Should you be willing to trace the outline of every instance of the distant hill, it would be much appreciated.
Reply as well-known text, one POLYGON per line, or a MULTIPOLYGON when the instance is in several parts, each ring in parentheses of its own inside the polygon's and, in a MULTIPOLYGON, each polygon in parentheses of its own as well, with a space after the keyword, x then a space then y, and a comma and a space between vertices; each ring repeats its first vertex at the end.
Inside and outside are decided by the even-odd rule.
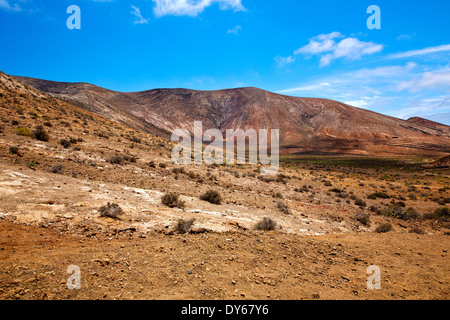
POLYGON ((444 133, 445 134, 449 134, 450 132, 450 126, 426 119, 419 117, 412 117, 407 120, 408 122, 417 124, 422 126, 440 131, 444 133))
POLYGON ((58 82, 22 77, 15 78, 41 91, 80 107, 126 125, 132 128, 168 138, 175 128, 184 128, 193 133, 194 121, 203 121, 203 130, 217 128, 223 132, 227 129, 280 129, 281 153, 298 154, 350 154, 371 155, 396 154, 400 155, 413 154, 437 154, 450 153, 450 127, 420 118, 412 118, 407 121, 351 106, 332 100, 316 98, 303 98, 281 95, 251 87, 211 91, 200 91, 185 89, 157 89, 140 92, 117 92, 86 83, 74 83, 58 82))

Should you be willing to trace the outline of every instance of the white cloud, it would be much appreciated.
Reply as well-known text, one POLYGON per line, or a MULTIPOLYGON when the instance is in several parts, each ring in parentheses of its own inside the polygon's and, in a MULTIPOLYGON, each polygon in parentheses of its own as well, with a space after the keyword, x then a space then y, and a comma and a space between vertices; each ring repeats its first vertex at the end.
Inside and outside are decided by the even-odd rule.
POLYGON ((364 108, 368 106, 369 105, 368 101, 364 100, 356 100, 352 101, 343 101, 343 103, 348 105, 360 108, 364 108))
POLYGON ((133 5, 131 6, 132 10, 129 12, 136 17, 135 21, 133 22, 136 24, 147 24, 148 22, 148 20, 144 18, 143 17, 141 13, 139 8, 133 5))
POLYGON ((337 75, 320 78, 313 82, 303 85, 278 91, 280 93, 296 93, 300 94, 306 91, 316 91, 329 96, 332 95, 336 97, 338 95, 348 101, 360 100, 361 97, 367 97, 382 94, 378 88, 383 88, 383 91, 390 90, 392 92, 402 79, 410 79, 416 75, 412 73, 418 66, 415 62, 410 62, 403 65, 398 65, 384 66, 373 68, 364 68, 349 72, 342 73, 337 75))
POLYGON ((360 69, 356 71, 347 73, 346 74, 345 78, 349 78, 357 80, 378 79, 389 78, 389 80, 398 79, 401 77, 403 78, 408 76, 412 70, 418 66, 418 64, 414 62, 409 62, 405 65, 398 65, 384 66, 373 68, 366 68, 360 69))
MULTIPOLYGON (((406 119, 415 116, 426 116, 439 114, 450 113, 450 96, 444 96, 446 95, 432 98, 415 99, 408 103, 406 107, 395 110, 390 114, 396 117, 406 119)), ((436 117, 434 121, 441 122, 436 117)))
POLYGON ((440 123, 445 124, 450 126, 450 112, 444 112, 442 113, 437 113, 422 115, 421 116, 426 119, 440 123))
POLYGON ((229 34, 233 34, 238 35, 238 34, 242 28, 240 25, 237 25, 231 29, 226 32, 229 34))
POLYGON ((291 56, 285 57, 278 56, 274 58, 275 62, 277 63, 278 67, 283 67, 294 62, 295 60, 295 58, 291 56))
POLYGON ((383 45, 372 42, 367 42, 361 41, 357 38, 353 37, 346 37, 339 32, 331 32, 333 33, 319 35, 310 39, 309 43, 303 47, 298 49, 294 53, 295 55, 299 54, 308 55, 315 55, 320 56, 320 66, 326 66, 330 64, 332 60, 343 58, 354 60, 359 59, 365 55, 371 55, 383 50, 383 45))
POLYGON ((420 78, 418 78, 408 81, 404 81, 399 84, 398 87, 399 90, 408 90, 412 92, 416 92, 420 91, 424 89, 432 89, 441 88, 445 89, 450 90, 450 70, 447 69, 447 71, 443 71, 427 72, 423 73, 420 78))
POLYGON ((410 58, 409 57, 425 55, 433 53, 445 52, 450 51, 450 44, 446 44, 448 45, 443 45, 416 50, 413 50, 395 54, 391 54, 386 58, 391 59, 410 58))
POLYGON ((216 3, 220 6, 221 10, 225 10, 232 9, 238 11, 245 10, 240 0, 152 0, 156 5, 154 9, 154 12, 157 17, 161 17, 167 15, 185 16, 190 16, 195 17, 200 13, 206 8, 216 3))
POLYGON ((320 83, 308 85, 292 88, 287 89, 279 91, 277 92, 280 93, 286 94, 291 93, 297 93, 309 91, 316 91, 322 89, 326 87, 331 87, 331 85, 329 83, 323 82, 324 83, 320 83))
POLYGON ((9 11, 20 11, 22 10, 20 6, 17 4, 11 5, 9 0, 0 0, 0 9, 3 9, 9 11))
POLYGON ((334 39, 339 38, 343 38, 343 35, 339 32, 333 32, 329 34, 322 34, 312 38, 309 43, 309 44, 295 51, 294 54, 309 54, 314 55, 326 52, 332 51, 336 44, 334 39))

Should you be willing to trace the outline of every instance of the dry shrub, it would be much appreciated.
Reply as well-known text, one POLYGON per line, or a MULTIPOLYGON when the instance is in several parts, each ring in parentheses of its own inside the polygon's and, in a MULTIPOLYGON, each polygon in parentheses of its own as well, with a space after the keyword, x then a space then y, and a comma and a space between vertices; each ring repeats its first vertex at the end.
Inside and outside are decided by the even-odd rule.
POLYGON ((275 230, 275 229, 277 226, 276 222, 271 219, 272 218, 265 217, 255 225, 255 230, 270 231, 275 230))
POLYGON ((222 198, 220 194, 217 191, 213 190, 209 190, 200 196, 200 200, 206 201, 213 204, 219 205, 221 204, 223 199, 222 198))
POLYGON ((190 232, 195 221, 194 219, 187 220, 181 219, 179 219, 175 227, 175 231, 181 234, 189 233, 190 232))
POLYGON ((183 209, 184 207, 185 209, 185 202, 180 200, 179 197, 179 195, 174 193, 168 193, 162 196, 162 203, 167 206, 171 208, 175 208, 175 207, 183 209))
POLYGON ((123 210, 122 209, 118 204, 114 203, 110 203, 108 202, 106 206, 103 206, 98 210, 100 214, 100 216, 104 217, 108 217, 116 219, 120 216, 119 215, 123 214, 123 210))

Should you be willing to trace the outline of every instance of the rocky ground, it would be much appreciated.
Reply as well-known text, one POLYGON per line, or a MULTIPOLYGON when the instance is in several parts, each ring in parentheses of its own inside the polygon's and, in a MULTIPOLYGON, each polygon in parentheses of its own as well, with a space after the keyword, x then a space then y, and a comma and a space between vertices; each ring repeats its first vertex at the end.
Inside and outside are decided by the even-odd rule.
POLYGON ((450 276, 448 248, 450 240, 435 235, 354 233, 345 235, 303 236, 273 232, 234 232, 179 235, 165 235, 151 232, 143 238, 129 233, 116 237, 89 237, 62 235, 51 228, 24 225, 0 221, 0 298, 6 299, 263 299, 448 299, 450 276), (81 271, 81 289, 68 290, 66 269, 71 265, 78 265, 81 271), (381 289, 368 290, 366 282, 368 277, 367 268, 371 265, 378 265, 381 271, 381 289))

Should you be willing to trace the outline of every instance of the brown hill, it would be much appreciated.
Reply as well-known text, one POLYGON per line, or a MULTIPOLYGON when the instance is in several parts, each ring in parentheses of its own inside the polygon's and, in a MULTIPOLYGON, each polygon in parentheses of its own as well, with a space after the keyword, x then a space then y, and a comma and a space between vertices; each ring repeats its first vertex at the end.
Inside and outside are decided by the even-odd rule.
POLYGON ((440 131, 445 134, 449 134, 450 132, 450 126, 449 126, 433 121, 419 117, 412 117, 407 120, 408 122, 417 124, 422 126, 440 131))
POLYGON ((23 77, 15 77, 21 81, 37 89, 90 111, 139 130, 169 138, 172 131, 177 128, 188 129, 192 134, 194 121, 203 121, 203 130, 218 128, 223 132, 227 129, 280 129, 281 153, 311 153, 315 154, 330 153, 371 155, 378 154, 430 154, 450 152, 450 132, 440 127, 413 121, 407 121, 387 116, 370 111, 349 106, 342 103, 326 99, 293 97, 281 95, 255 88, 245 88, 211 91, 199 91, 184 89, 158 89, 140 92, 126 93, 109 90, 85 83, 70 83, 56 82, 23 77))

